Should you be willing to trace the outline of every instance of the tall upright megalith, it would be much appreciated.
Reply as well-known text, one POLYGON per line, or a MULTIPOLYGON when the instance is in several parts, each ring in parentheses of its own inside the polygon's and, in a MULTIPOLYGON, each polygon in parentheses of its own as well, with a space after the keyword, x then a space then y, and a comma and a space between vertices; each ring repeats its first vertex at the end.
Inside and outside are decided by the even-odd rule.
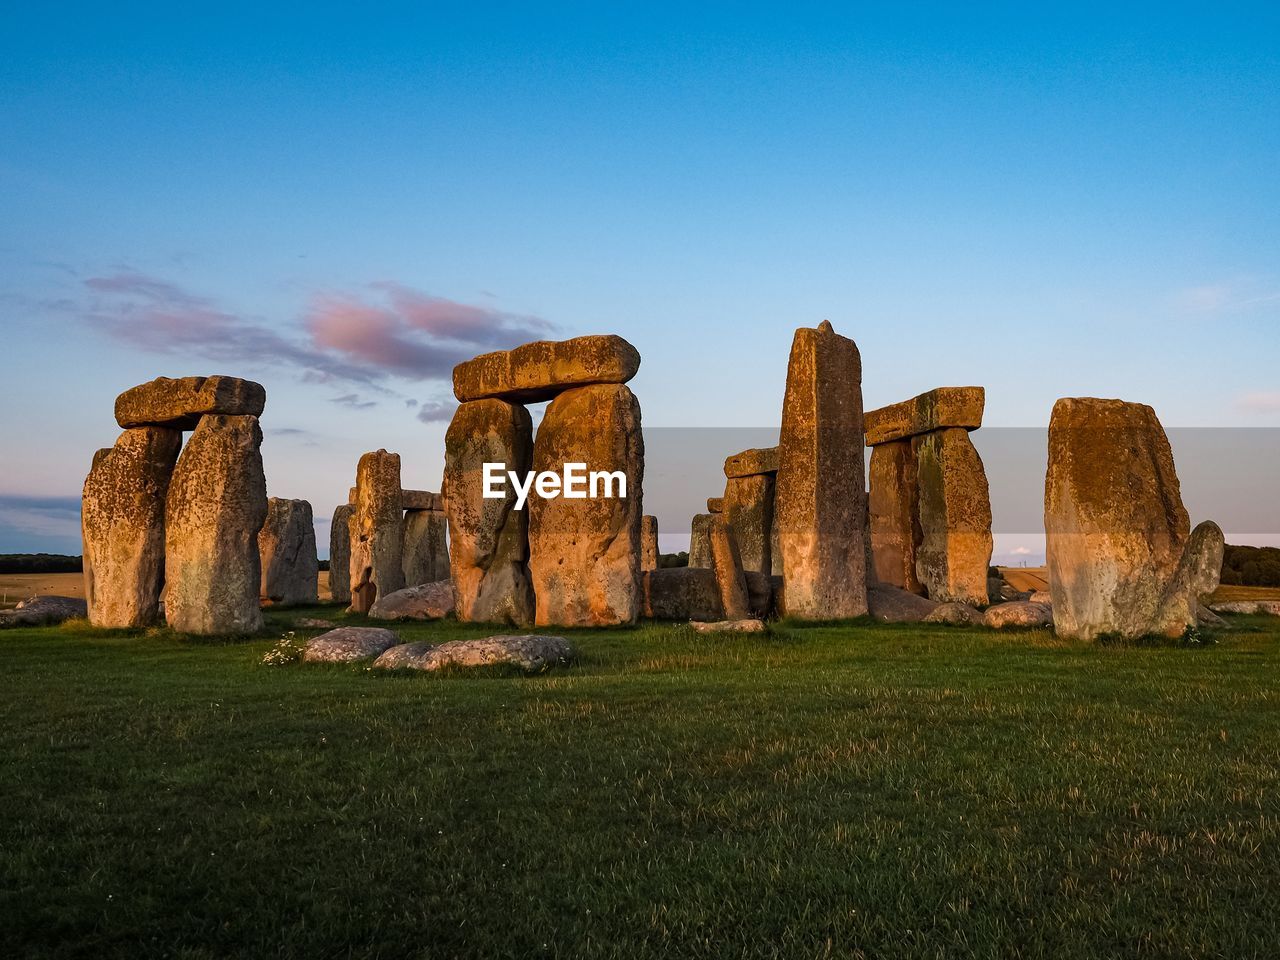
POLYGON ((112 448, 97 452, 84 485, 82 505, 83 561, 86 602, 91 623, 105 627, 141 627, 157 623, 165 568, 165 501, 181 443, 181 431, 170 427, 146 426, 124 430, 112 448))
POLYGON ((912 439, 913 456, 917 465, 919 526, 921 538, 916 561, 917 576, 932 601, 980 604, 987 602, 987 575, 993 548, 992 519, 988 484, 982 462, 966 429, 948 427, 912 439))
POLYGON ((258 536, 261 570, 260 596, 278 605, 317 604, 319 566, 312 508, 309 501, 271 497, 268 501, 267 517, 258 536))
POLYGON ((403 520, 403 554, 402 563, 405 586, 414 586, 446 580, 450 578, 450 565, 447 541, 447 517, 441 502, 428 509, 406 509, 403 520))
POLYGON ((869 467, 868 520, 871 538, 874 572, 877 580, 916 593, 925 592, 916 574, 916 555, 921 539, 918 509, 916 463, 910 439, 905 439, 872 446, 869 467))
POLYGON ((353 609, 365 614, 376 598, 401 589, 404 585, 402 563, 402 535, 401 461, 398 454, 381 449, 361 456, 357 468, 354 508, 349 520, 350 538, 349 570, 353 609))
POLYGON ((591 478, 586 496, 534 496, 530 502, 529 540, 530 554, 529 566, 536 602, 535 622, 540 625, 589 626, 631 623, 639 617, 643 606, 640 574, 641 530, 644 451, 639 403, 625 383, 609 383, 576 387, 562 392, 549 404, 535 439, 533 469, 561 474, 568 463, 582 463, 591 478))
POLYGON ((642 518, 641 533, 641 571, 658 569, 659 548, 658 541, 658 524, 656 516, 645 514, 642 518))
POLYGON ((772 535, 775 504, 775 480, 778 468, 778 453, 776 447, 745 450, 727 458, 724 465, 726 480, 723 502, 723 512, 736 542, 742 566, 746 570, 769 575, 772 571, 772 535))
POLYGON ((815 329, 801 328, 795 333, 789 361, 779 447, 779 463, 775 494, 779 544, 783 559, 786 615, 801 619, 853 618, 867 613, 865 546, 866 503, 863 451, 863 418, 860 357, 854 341, 836 334, 828 320, 815 329))
POLYGON ((522 476, 531 469, 533 458, 532 420, 525 406, 494 398, 461 402, 446 432, 443 495, 447 515, 450 566, 453 577, 456 615, 461 621, 502 622, 520 626, 533 623, 534 601, 528 566, 528 510, 515 510, 516 495, 510 483, 503 483, 501 497, 485 498, 484 463, 498 463, 522 476))
POLYGON ((258 536, 267 515, 267 499, 260 447, 263 436, 256 415, 202 415, 178 459, 167 494, 165 518, 166 569, 165 610, 169 626, 178 631, 199 634, 244 634, 256 632, 263 626, 259 603, 260 567, 258 536))
POLYGON ((1046 554, 1055 629, 1062 636, 1085 640, 1107 635, 1133 639, 1147 634, 1177 636, 1196 623, 1197 597, 1216 588, 1221 569, 1224 536, 1216 524, 1206 520, 1191 531, 1168 439, 1151 406, 1111 399, 1065 398, 1056 402, 1050 422, 1045 497, 1046 554))
POLYGON ((351 600, 350 537, 350 519, 355 507, 349 503, 336 506, 332 517, 330 529, 328 582, 332 602, 348 604, 351 600))

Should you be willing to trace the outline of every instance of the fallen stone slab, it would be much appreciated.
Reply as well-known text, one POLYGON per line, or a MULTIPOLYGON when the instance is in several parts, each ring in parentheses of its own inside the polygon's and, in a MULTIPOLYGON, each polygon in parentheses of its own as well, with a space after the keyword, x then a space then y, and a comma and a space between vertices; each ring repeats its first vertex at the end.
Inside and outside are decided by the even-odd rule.
POLYGON ((227 376, 172 378, 161 377, 134 387, 119 395, 115 403, 115 418, 122 428, 161 426, 187 430, 194 429, 201 416, 212 414, 235 416, 260 416, 265 408, 266 392, 262 385, 253 381, 227 376))
POLYGON ((767 448, 755 448, 746 450, 730 456, 724 461, 724 473, 729 479, 763 475, 776 475, 779 468, 779 457, 778 446, 767 448))
POLYGON ((328 629, 335 628, 338 624, 334 621, 317 618, 307 618, 303 617, 293 621, 294 627, 304 629, 328 629))
POLYGON ((10 628, 55 625, 71 619, 88 617, 87 603, 82 599, 50 595, 33 597, 18 603, 14 609, 0 611, 0 628, 10 628))
POLYGON ((634 377, 640 365, 640 354, 628 341, 616 335, 590 335, 562 341, 538 341, 509 350, 484 354, 456 366, 453 371, 453 387, 456 398, 463 402, 485 399, 497 399, 518 403, 538 402, 552 399, 566 389, 597 384, 623 384, 634 377))
POLYGON ((306 662, 344 663, 373 658, 401 642, 398 635, 386 628, 355 627, 340 627, 308 640, 302 659, 306 662))
POLYGON ((768 631, 764 622, 758 619, 738 619, 732 620, 705 622, 701 621, 691 621, 690 625, 696 632, 703 633, 764 633, 768 631))
POLYGON ((408 587, 377 598, 368 613, 369 618, 380 620, 433 620, 443 618, 454 612, 454 594, 452 580, 442 580, 408 587))
POLYGON ((867 597, 868 611, 873 618, 885 622, 907 623, 922 622, 938 608, 938 603, 900 588, 882 583, 877 583, 867 587, 867 597))
POLYGON ((1207 607, 1202 604, 1197 604, 1197 622, 1199 626, 1219 628, 1228 628, 1229 624, 1220 616, 1207 607))
POLYGON ((1015 601, 994 605, 987 609, 984 618, 984 625, 992 629, 1053 627, 1053 609, 1050 605, 1028 601, 1015 601))
POLYGON ((866 446, 874 446, 946 428, 978 429, 981 425, 985 401, 984 387, 971 386, 967 387, 940 387, 905 401, 866 412, 864 422, 866 446))
POLYGON ((984 625, 984 613, 971 605, 960 602, 947 602, 941 604, 926 617, 923 622, 954 625, 977 626, 984 625))
POLYGON ((1261 614, 1275 616, 1280 616, 1280 600, 1257 600, 1255 601, 1234 601, 1209 604, 1209 610, 1218 614, 1261 614))
POLYGON ((564 637, 542 635, 498 635, 479 639, 449 641, 434 647, 429 644, 405 644, 415 649, 396 652, 398 648, 391 648, 373 664, 379 668, 433 671, 448 668, 468 669, 510 665, 527 673, 537 673, 568 664, 575 657, 572 647, 564 637))
POLYGON ((424 641, 398 644, 387 649, 379 655, 372 665, 375 669, 414 669, 424 656, 435 648, 434 644, 424 641))
POLYGON ((1041 603, 1052 605, 1052 596, 1049 590, 1035 590, 1029 592, 1029 595, 1015 598, 1018 599, 1025 599, 1032 602, 1041 603))

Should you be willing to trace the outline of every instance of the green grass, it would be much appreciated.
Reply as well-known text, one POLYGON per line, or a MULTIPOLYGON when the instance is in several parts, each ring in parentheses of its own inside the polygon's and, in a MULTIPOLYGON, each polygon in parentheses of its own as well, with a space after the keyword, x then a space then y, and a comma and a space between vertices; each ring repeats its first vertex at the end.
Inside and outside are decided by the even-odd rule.
MULTIPOLYGON (((291 616, 327 614, 271 612, 272 637, 226 645, 93 631, 83 625, 0 634, 0 957, 402 957, 1036 956, 1273 957, 1280 946, 1280 631, 1267 618, 1242 618, 1212 646, 1102 647, 1059 642, 1047 634, 853 624, 779 629, 770 637, 700 637, 680 625, 572 634, 582 658, 571 670, 536 677, 385 675, 358 667, 259 664, 291 616)), ((483 627, 436 624, 402 628, 407 640, 484 635, 483 627)))

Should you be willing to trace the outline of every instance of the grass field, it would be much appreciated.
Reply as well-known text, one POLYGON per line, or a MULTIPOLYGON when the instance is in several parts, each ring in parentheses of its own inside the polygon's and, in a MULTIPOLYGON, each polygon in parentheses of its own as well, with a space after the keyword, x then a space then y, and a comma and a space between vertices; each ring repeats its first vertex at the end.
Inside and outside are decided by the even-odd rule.
MULTIPOLYGON (((1280 930, 1280 628, 1266 618, 1233 618, 1236 628, 1204 646, 1102 647, 1060 642, 1048 634, 853 624, 779 629, 769 638, 705 638, 680 625, 572 634, 582 658, 571 670, 537 677, 384 675, 357 667, 260 665, 271 638, 226 645, 94 631, 81 625, 3 633, 4 696, 0 700, 0 957, 446 956, 507 957, 919 956, 942 957, 1276 956, 1280 930)), ((428 623, 402 629, 407 639, 483 635, 479 627, 428 623)), ((268 613, 276 636, 298 615, 335 615, 331 609, 268 613)))

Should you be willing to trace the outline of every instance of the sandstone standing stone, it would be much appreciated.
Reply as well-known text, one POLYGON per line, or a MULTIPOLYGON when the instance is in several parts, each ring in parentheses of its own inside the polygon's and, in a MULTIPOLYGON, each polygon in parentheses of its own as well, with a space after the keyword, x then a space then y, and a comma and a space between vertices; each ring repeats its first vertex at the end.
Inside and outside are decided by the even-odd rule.
POLYGON ((453 583, 447 579, 431 583, 413 585, 377 598, 368 612, 370 619, 387 620, 431 620, 444 618, 454 611, 453 583))
POLYGON ((909 400, 867 412, 865 418, 866 445, 874 446, 948 428, 976 429, 981 426, 985 402, 985 389, 976 387, 943 387, 934 389, 909 400))
POLYGON ((349 503, 336 506, 331 520, 328 580, 332 602, 350 605, 351 598, 350 541, 350 520, 355 508, 349 503))
POLYGON ((724 497, 713 497, 707 499, 706 504, 708 513, 714 514, 723 512, 724 506, 724 497))
POLYGON ((520 403, 537 402, 551 399, 566 389, 595 384, 623 384, 635 376, 640 363, 640 354, 629 342, 615 335, 591 335, 560 341, 542 341, 526 344, 511 350, 485 354, 455 366, 453 373, 454 393, 458 400, 464 402, 491 398, 520 403))
POLYGON ((530 553, 529 567, 536 600, 535 622, 540 625, 591 626, 633 623, 641 613, 640 544, 644 450, 639 402, 624 384, 605 384, 577 387, 560 394, 547 407, 534 444, 534 470, 560 473, 567 462, 585 462, 587 471, 622 473, 626 482, 625 498, 616 484, 613 495, 574 499, 562 496, 552 499, 535 496, 530 501, 529 539, 530 553))
POLYGON ((180 632, 211 635, 251 634, 263 627, 259 602, 260 566, 258 535, 267 516, 267 499, 260 447, 263 436, 256 416, 207 415, 201 418, 179 456, 167 495, 165 521, 166 566, 165 613, 169 626, 180 632))
POLYGON ((791 350, 783 409, 775 499, 784 572, 786 615, 799 619, 836 619, 867 614, 865 555, 866 516, 860 356, 854 342, 835 333, 826 320, 817 329, 797 329, 791 350))
POLYGON ((642 518, 641 533, 641 570, 650 570, 657 569, 659 553, 658 542, 658 530, 657 517, 645 514, 642 518))
POLYGON ((158 608, 165 572, 165 502, 181 442, 181 431, 163 427, 144 427, 125 430, 110 449, 98 451, 84 485, 82 504, 83 561, 85 594, 90 622, 99 627, 145 627, 159 621, 158 608))
POLYGON ((723 620, 724 612, 716 577, 713 571, 707 568, 673 567, 644 572, 642 577, 644 594, 644 616, 650 619, 716 621, 723 620))
POLYGON ((1055 629, 1062 636, 1088 640, 1104 635, 1134 638, 1149 634, 1175 636, 1196 623, 1196 595, 1216 588, 1221 561, 1222 534, 1215 524, 1203 523, 1191 533, 1168 440, 1151 406, 1096 398, 1066 398, 1056 402, 1050 423, 1045 501, 1048 576, 1055 629))
POLYGON ((427 510, 407 510, 403 516, 402 551, 403 580, 407 587, 449 579, 450 573, 447 538, 447 516, 443 511, 427 510))
POLYGON ((877 580, 916 593, 925 592, 916 575, 916 560, 921 538, 917 509, 917 467, 910 440, 902 440, 873 447, 869 465, 870 483, 868 510, 874 572, 877 580))
POLYGON ((930 599, 941 602, 956 601, 980 606, 988 603, 987 578, 993 546, 989 490, 983 464, 965 429, 947 428, 913 438, 912 445, 917 471, 918 510, 920 541, 916 556, 916 575, 930 599))
POLYGON ((404 585, 402 558, 403 544, 400 455, 382 449, 362 455, 357 468, 356 501, 349 521, 350 537, 349 567, 353 610, 367 614, 369 605, 379 596, 401 589, 404 585), (373 592, 356 589, 366 584, 373 586, 373 592))
POLYGON ((462 403, 455 412, 445 437, 445 478, 442 493, 447 508, 450 564, 454 583, 456 611, 459 620, 527 625, 533 621, 534 600, 528 565, 528 509, 514 510, 516 496, 510 483, 504 484, 504 498, 484 498, 483 463, 502 463, 522 477, 532 467, 533 451, 532 423, 527 409, 495 398, 462 403))
POLYGON ((115 405, 115 416, 120 426, 127 428, 147 426, 161 426, 184 430, 193 430, 201 417, 209 414, 260 416, 265 408, 266 392, 262 385, 252 381, 225 376, 173 378, 162 377, 130 389, 118 396, 115 405))
POLYGON ((712 564, 710 548, 710 531, 713 518, 716 514, 695 514, 692 519, 690 547, 687 566, 695 568, 710 568, 712 564))
POLYGON ((773 474, 752 474, 728 479, 726 483, 723 516, 732 530, 744 569, 766 574, 772 573, 772 534, 774 511, 775 483, 773 474))
POLYGON ((276 604, 287 605, 312 604, 318 603, 318 581, 319 567, 312 509, 308 501, 277 498, 268 498, 267 518, 258 536, 261 570, 260 595, 276 604))
POLYGON ((748 617, 749 607, 746 581, 736 541, 728 522, 723 516, 716 515, 710 528, 710 543, 712 560, 725 620, 740 620, 748 617))

